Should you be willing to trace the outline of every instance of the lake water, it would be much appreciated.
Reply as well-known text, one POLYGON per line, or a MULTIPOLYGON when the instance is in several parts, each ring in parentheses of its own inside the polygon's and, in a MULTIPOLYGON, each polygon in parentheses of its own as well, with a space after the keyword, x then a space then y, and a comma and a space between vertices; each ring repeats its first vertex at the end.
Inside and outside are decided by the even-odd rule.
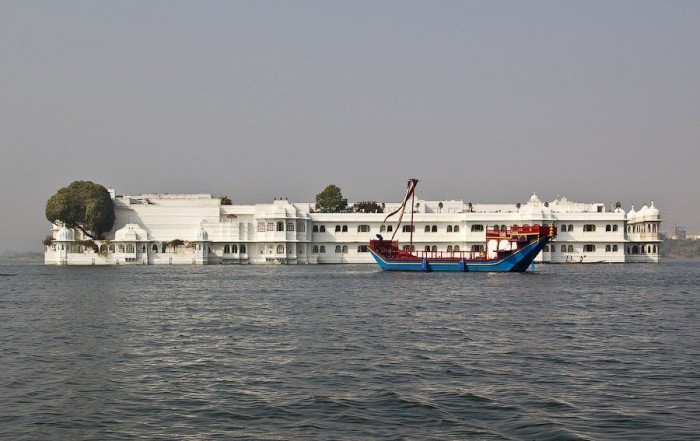
POLYGON ((163 439, 700 439, 700 261, 669 261, 656 265, 544 265, 527 274, 441 274, 383 273, 369 265, 305 266, 175 266, 53 267, 34 264, 0 263, 0 439, 102 440, 163 439))

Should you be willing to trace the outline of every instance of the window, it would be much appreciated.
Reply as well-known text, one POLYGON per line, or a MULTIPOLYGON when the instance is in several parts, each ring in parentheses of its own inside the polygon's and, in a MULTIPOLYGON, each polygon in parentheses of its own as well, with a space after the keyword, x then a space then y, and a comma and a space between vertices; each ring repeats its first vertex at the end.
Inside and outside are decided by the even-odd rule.
POLYGON ((287 224, 287 231, 295 231, 295 223, 290 221, 288 221, 287 224))
POLYGON ((437 250, 437 246, 433 245, 431 249, 431 251, 436 252, 437 250))
POLYGON ((342 232, 348 232, 348 227, 347 225, 343 225, 342 228, 342 232))
POLYGON ((125 245, 121 244, 119 245, 118 246, 118 252, 120 253, 124 253, 124 246, 125 245))
POLYGON ((304 233, 306 230, 306 224, 303 222, 298 222, 297 226, 298 232, 304 233))
POLYGON ((393 227, 392 225, 388 225, 386 230, 387 232, 391 232, 393 231, 393 227))
POLYGON ((425 251, 429 252, 430 250, 430 246, 428 245, 426 245, 424 249, 425 251))
POLYGON ((361 233, 366 233, 370 232, 370 226, 368 225, 358 225, 358 232, 361 233))
POLYGON ((544 252, 549 252, 549 246, 547 245, 545 245, 543 249, 544 252))
POLYGON ((595 252, 596 250, 596 249, 595 245, 589 244, 585 245, 584 246, 584 252, 595 252))
POLYGON ((437 226, 435 225, 433 225, 431 231, 433 232, 437 232, 438 230, 437 231, 437 226))
POLYGON ((319 247, 316 245, 314 245, 312 249, 312 253, 318 253, 319 251, 319 247))
POLYGON ((348 253, 348 246, 346 245, 345 244, 342 248, 342 253, 348 253))
POLYGON ((568 228, 568 232, 573 232, 574 228, 572 224, 569 224, 568 228))
POLYGON ((405 251, 413 251, 415 250, 415 246, 404 245, 402 248, 405 251))
POLYGON ((568 245, 568 247, 567 251, 570 252, 574 252, 574 248, 573 245, 568 245))
POLYGON ((453 247, 450 245, 449 244, 446 251, 448 252, 452 252, 453 247))
POLYGON ((158 246, 155 244, 153 244, 151 248, 151 249, 153 253, 157 253, 158 251, 158 246))
POLYGON ((277 232, 281 232, 284 231, 284 222, 280 221, 278 223, 277 221, 277 226, 276 230, 277 232))
POLYGON ((561 248, 561 252, 566 252, 567 250, 567 249, 566 245, 562 245, 561 248))
POLYGON ((146 246, 144 243, 141 247, 141 252, 144 253, 146 252, 146 246))
POLYGON ((282 245, 278 245, 276 249, 276 253, 279 254, 284 254, 284 246, 282 245))
POLYGON ((237 244, 232 244, 231 247, 231 252, 235 254, 239 253, 238 252, 238 248, 237 244))
POLYGON ((483 225, 477 224, 475 224, 471 226, 471 231, 474 232, 479 232, 484 231, 484 229, 483 225))
POLYGON ((386 227, 385 225, 381 225, 380 228, 380 233, 382 233, 386 231, 386 227))
POLYGON ((135 248, 133 244, 128 244, 126 247, 126 253, 135 253, 135 248))
POLYGON ((618 226, 619 225, 616 224, 612 225, 612 230, 613 232, 617 232, 618 230, 618 226))
POLYGON ((335 253, 341 253, 342 249, 340 245, 337 245, 335 248, 335 253))
POLYGON ((317 233, 319 230, 318 225, 313 225, 312 230, 313 233, 317 233))
POLYGON ((606 230, 604 231, 608 232, 611 232, 612 230, 612 228, 610 224, 608 224, 607 226, 606 224, 606 230))
POLYGON ((647 248, 647 252, 649 253, 653 252, 651 250, 651 245, 648 245, 647 248))
POLYGON ((460 251, 460 247, 457 245, 455 245, 453 249, 453 251, 457 252, 460 251))
POLYGON ((606 245, 606 247, 605 251, 607 252, 611 252, 612 248, 611 245, 606 245))
POLYGON ((230 248, 228 244, 227 243, 224 247, 224 251, 223 249, 224 254, 229 254, 230 252, 230 248))
POLYGON ((657 248, 655 244, 653 247, 653 253, 657 253, 657 248))
POLYGON ((319 228, 319 232, 324 233, 326 232, 326 228, 325 225, 320 225, 319 228))
POLYGON ((335 232, 341 232, 341 227, 340 225, 336 225, 335 228, 335 232))
POLYGON ((267 225, 266 231, 270 232, 274 231, 274 223, 272 222, 268 222, 267 225))
POLYGON ((618 245, 613 245, 612 250, 614 252, 618 252, 618 245))
POLYGON ((448 225, 446 231, 447 233, 451 233, 453 231, 453 227, 450 225, 448 225))
POLYGON ((322 244, 319 248, 319 252, 322 253, 326 253, 326 247, 323 245, 322 244))
POLYGON ((368 246, 366 245, 359 245, 357 249, 358 254, 359 253, 363 253, 368 252, 368 246))
POLYGON ((404 225, 402 228, 402 231, 405 232, 410 232, 415 231, 415 226, 408 225, 404 225))
POLYGON ((507 230, 506 225, 501 225, 501 230, 507 230))
POLYGON ((453 232, 457 233, 458 231, 459 233, 460 229, 458 225, 455 225, 453 228, 453 232))
POLYGON ((473 252, 483 252, 484 250, 484 246, 482 245, 472 245, 471 250, 473 252))
POLYGON ((431 232, 430 231, 430 225, 426 225, 424 231, 427 233, 431 232))
POLYGON ((583 227, 583 231, 586 232, 595 232, 596 230, 596 226, 593 224, 585 224, 583 227))
POLYGON ((560 229, 561 232, 567 232, 567 226, 566 224, 562 224, 559 229, 560 229))
POLYGON ((265 232, 265 222, 258 222, 257 225, 257 232, 265 232))
POLYGON ((246 246, 245 244, 241 244, 240 249, 240 253, 242 254, 246 254, 246 246))

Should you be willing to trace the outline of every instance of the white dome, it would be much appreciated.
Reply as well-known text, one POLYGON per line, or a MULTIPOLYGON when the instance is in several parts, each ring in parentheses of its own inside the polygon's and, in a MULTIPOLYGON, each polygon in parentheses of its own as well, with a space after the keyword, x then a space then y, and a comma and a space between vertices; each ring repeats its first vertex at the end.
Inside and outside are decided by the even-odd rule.
POLYGON ((69 229, 65 227, 62 227, 57 231, 56 236, 56 240, 59 241, 73 241, 74 239, 74 233, 72 229, 69 229))
POLYGON ((200 228, 196 233, 196 241, 208 241, 208 234, 201 226, 200 228))
POLYGON ((634 205, 631 205, 631 207, 628 213, 627 212, 627 217, 629 220, 634 219, 636 218, 637 214, 637 213, 634 208, 634 205))
POLYGON ((660 211, 655 207, 654 202, 655 201, 651 201, 651 205, 648 210, 648 215, 651 216, 657 216, 657 218, 660 214, 660 211))
POLYGON ((147 232, 143 229, 137 224, 126 224, 125 226, 115 232, 115 241, 131 242, 142 241, 148 241, 147 232))
POLYGON ((647 216, 648 214, 649 207, 645 204, 637 213, 637 217, 641 218, 647 216))
POLYGON ((529 200, 528 202, 531 203, 537 203, 541 202, 541 201, 534 191, 533 194, 529 200))

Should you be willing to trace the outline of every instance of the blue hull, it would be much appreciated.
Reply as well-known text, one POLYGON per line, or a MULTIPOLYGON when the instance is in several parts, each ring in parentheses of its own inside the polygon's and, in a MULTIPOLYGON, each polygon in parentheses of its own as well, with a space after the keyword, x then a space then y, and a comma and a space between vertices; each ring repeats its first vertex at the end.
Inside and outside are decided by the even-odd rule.
POLYGON ((396 260, 386 259, 370 248, 370 251, 382 270, 391 271, 416 271, 473 272, 523 272, 529 269, 535 258, 549 241, 551 237, 543 236, 511 254, 505 257, 488 260, 475 261, 465 260, 435 259, 396 260))

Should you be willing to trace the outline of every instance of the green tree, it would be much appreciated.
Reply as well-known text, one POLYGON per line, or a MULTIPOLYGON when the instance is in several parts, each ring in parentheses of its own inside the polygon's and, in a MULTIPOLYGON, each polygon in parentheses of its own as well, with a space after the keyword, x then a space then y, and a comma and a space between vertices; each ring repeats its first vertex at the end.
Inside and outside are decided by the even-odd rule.
POLYGON ((363 202, 358 202, 353 205, 354 212, 367 213, 383 213, 383 209, 377 202, 373 201, 361 201, 363 202))
POLYGON ((343 199, 342 193, 340 188, 331 184, 326 187, 322 192, 316 195, 316 209, 326 212, 336 212, 347 209, 347 199, 343 199))
POLYGON ((232 205, 232 200, 227 196, 221 196, 220 199, 220 205, 232 205))
POLYGON ((62 188, 47 201, 45 212, 46 218, 53 223, 61 222, 68 228, 76 228, 92 239, 99 239, 112 229, 115 219, 115 212, 113 202, 107 189, 101 185, 88 181, 75 181, 66 187, 62 188))

